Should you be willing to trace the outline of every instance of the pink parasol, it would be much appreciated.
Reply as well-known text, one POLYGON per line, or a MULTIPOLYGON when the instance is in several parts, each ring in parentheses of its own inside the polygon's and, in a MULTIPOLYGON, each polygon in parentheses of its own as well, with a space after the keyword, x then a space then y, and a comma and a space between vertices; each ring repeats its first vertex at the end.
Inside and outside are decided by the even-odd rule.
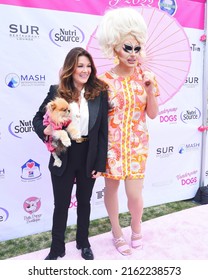
MULTIPOLYGON (((163 105, 177 93, 183 85, 189 72, 191 61, 191 51, 189 41, 183 29, 177 21, 177 20, 172 17, 168 14, 155 8, 140 7, 136 9, 143 15, 148 28, 148 39, 145 46, 146 57, 141 60, 141 65, 143 70, 151 71, 155 74, 158 84, 160 92, 159 105, 163 105)), ((96 37, 96 29, 91 36, 86 48, 92 55, 99 75, 116 65, 114 63, 114 59, 107 59, 103 54, 99 47, 96 37)))

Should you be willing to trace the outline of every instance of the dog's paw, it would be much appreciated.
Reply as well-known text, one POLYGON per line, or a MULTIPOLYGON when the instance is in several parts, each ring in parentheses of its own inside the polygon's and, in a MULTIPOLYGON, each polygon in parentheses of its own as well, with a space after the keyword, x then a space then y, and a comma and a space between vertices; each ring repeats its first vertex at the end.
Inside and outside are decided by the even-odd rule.
POLYGON ((63 162, 59 159, 55 159, 54 164, 53 162, 53 166, 61 167, 62 163, 63 162))
POLYGON ((62 140, 62 144, 66 147, 72 146, 71 145, 71 141, 69 137, 68 139, 66 139, 62 140))

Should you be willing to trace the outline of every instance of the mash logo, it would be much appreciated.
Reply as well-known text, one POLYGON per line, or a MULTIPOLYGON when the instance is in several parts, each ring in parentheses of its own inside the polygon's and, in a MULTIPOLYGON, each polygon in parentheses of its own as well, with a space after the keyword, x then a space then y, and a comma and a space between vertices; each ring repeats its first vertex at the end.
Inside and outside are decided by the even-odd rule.
POLYGON ((3 222, 5 222, 8 218, 9 216, 9 212, 4 208, 0 207, 0 223, 3 222))
POLYGON ((15 73, 10 73, 6 76, 5 81, 6 85, 11 88, 15 88, 19 86, 19 85, 24 87, 25 86, 43 86, 45 85, 46 77, 44 74, 22 74, 18 75, 15 73))
POLYGON ((74 25, 73 25, 71 29, 67 29, 63 28, 55 29, 53 28, 49 33, 49 37, 53 44, 54 43, 56 46, 61 47, 62 47, 66 45, 68 47, 69 44, 75 44, 79 43, 79 44, 83 42, 85 38, 84 32, 78 27, 74 25))
POLYGON ((23 134, 32 132, 33 130, 34 132, 33 124, 32 126, 32 122, 31 120, 27 121, 23 120, 20 120, 18 124, 14 124, 14 122, 11 122, 9 125, 8 129, 11 135, 12 135, 17 138, 20 138, 21 139, 23 134))
POLYGON ((20 79, 18 75, 14 73, 10 73, 6 76, 5 81, 6 85, 11 88, 15 88, 19 86, 20 82, 20 79))
POLYGON ((186 145, 180 145, 178 150, 179 154, 184 154, 186 151, 186 145))
POLYGON ((40 168, 40 164, 39 164, 31 159, 27 161, 21 168, 22 171, 21 178, 24 180, 30 181, 38 178, 41 176, 40 168))
POLYGON ((20 76, 21 82, 21 86, 44 86, 45 84, 46 76, 43 74, 21 74, 20 76))
POLYGON ((179 154, 184 154, 186 152, 198 151, 200 147, 200 143, 190 143, 186 144, 182 144, 180 145, 178 150, 179 154))
POLYGON ((185 111, 181 112, 180 116, 183 123, 184 122, 186 124, 190 122, 194 122, 199 120, 201 117, 201 111, 196 107, 193 108, 195 109, 189 109, 185 111))

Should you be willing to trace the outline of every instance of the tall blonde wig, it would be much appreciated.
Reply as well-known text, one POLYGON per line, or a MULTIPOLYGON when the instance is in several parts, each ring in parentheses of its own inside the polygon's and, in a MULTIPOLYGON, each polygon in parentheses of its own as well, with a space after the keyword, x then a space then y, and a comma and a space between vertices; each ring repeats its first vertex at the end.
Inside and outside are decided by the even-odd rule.
POLYGON ((147 31, 147 27, 143 17, 137 10, 133 8, 126 7, 124 8, 118 8, 107 11, 102 18, 100 23, 96 32, 96 37, 103 52, 106 57, 111 58, 115 56, 115 51, 116 47, 120 45, 125 39, 128 35, 132 35, 139 42, 141 46, 141 50, 140 55, 144 57, 144 45, 146 41, 147 31))

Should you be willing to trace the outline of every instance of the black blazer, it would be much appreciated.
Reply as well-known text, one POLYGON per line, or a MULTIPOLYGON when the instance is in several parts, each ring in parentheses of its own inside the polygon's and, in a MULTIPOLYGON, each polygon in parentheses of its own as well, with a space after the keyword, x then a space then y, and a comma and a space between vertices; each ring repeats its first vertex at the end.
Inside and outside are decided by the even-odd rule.
MULTIPOLYGON (((91 173, 94 169, 99 172, 105 172, 106 166, 107 153, 108 131, 108 100, 106 92, 101 92, 100 95, 93 100, 88 100, 89 114, 89 131, 88 135, 89 139, 89 146, 87 158, 86 172, 88 177, 91 177, 91 173)), ((53 99, 57 93, 58 85, 51 85, 47 96, 39 108, 33 119, 33 123, 34 129, 38 136, 45 142, 45 136, 43 132, 46 126, 43 125, 43 117, 45 113, 45 108, 47 103, 53 99)), ((67 164, 69 164, 67 158, 67 153, 63 153, 60 157, 62 161, 62 167, 53 166, 54 159, 51 155, 49 165, 49 169, 54 175, 61 176, 65 169, 67 164)))

